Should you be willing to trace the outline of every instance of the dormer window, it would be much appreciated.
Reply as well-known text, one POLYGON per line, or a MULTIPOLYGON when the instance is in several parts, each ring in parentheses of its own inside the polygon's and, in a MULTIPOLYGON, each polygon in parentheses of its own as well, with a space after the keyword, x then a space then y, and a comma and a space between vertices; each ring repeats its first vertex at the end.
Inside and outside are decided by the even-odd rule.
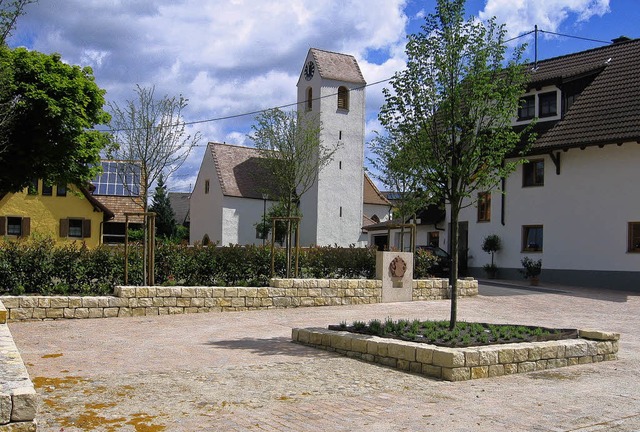
POLYGON ((347 110, 349 109, 349 91, 346 87, 342 86, 341 85, 338 89, 338 94, 337 107, 338 109, 347 110))
POLYGON ((520 106, 518 110, 518 120, 526 120, 531 119, 535 117, 535 95, 529 95, 531 96, 526 96, 521 99, 520 106))
POLYGON ((308 111, 312 111, 313 92, 311 87, 310 86, 307 90, 306 109, 308 111))
POLYGON ((539 117, 546 117, 555 116, 557 113, 557 91, 552 92, 544 93, 538 95, 539 103, 539 117))

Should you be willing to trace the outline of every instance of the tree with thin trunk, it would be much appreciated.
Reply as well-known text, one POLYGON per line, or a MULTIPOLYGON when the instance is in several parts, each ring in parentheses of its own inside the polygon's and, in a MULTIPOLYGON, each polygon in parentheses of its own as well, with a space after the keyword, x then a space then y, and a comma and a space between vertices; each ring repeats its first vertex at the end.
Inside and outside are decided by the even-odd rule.
POLYGON ((521 61, 522 47, 514 49, 511 59, 507 61, 504 26, 496 24, 495 18, 483 23, 473 18, 464 20, 464 0, 438 0, 435 13, 427 17, 420 33, 409 36, 406 52, 408 59, 406 69, 396 73, 391 81, 392 90, 384 89, 385 102, 378 117, 391 138, 398 139, 411 150, 415 172, 422 183, 432 185, 431 190, 434 201, 448 203, 450 222, 450 247, 452 262, 450 278, 451 296, 450 327, 454 327, 457 320, 457 287, 459 254, 458 245, 458 229, 459 213, 465 203, 469 203, 475 190, 487 191, 496 187, 500 179, 513 171, 520 160, 506 161, 506 157, 514 154, 521 140, 521 134, 510 127, 525 89, 526 71, 521 61))
POLYGON ((423 184, 422 179, 417 173, 413 163, 414 155, 411 154, 412 148, 403 144, 401 139, 391 137, 390 135, 380 134, 376 132, 375 136, 368 144, 372 156, 368 158, 370 167, 369 171, 372 176, 380 181, 386 188, 398 194, 394 201, 394 219, 398 219, 402 225, 400 235, 400 248, 404 251, 404 243, 405 223, 409 217, 414 216, 416 212, 425 207, 429 202, 429 185, 423 184))
POLYGON ((254 143, 262 158, 262 162, 271 176, 280 202, 284 208, 287 216, 294 216, 301 197, 317 182, 318 174, 333 158, 337 145, 330 146, 320 142, 321 125, 317 117, 308 113, 286 112, 276 108, 262 112, 256 119, 257 124, 252 126, 253 133, 248 136, 254 143))
MULTIPOLYGON (((313 185, 317 181, 319 173, 333 158, 339 144, 329 145, 320 141, 321 124, 317 116, 310 113, 301 113, 294 111, 286 112, 276 108, 262 112, 256 119, 256 124, 252 126, 253 133, 249 135, 261 155, 261 160, 271 178, 273 193, 277 194, 278 206, 282 207, 281 213, 287 217, 302 216, 299 209, 300 199, 313 185)), ((285 242, 289 253, 292 246, 288 240, 291 235, 291 224, 287 223, 285 242)))
POLYGON ((15 28, 16 24, 18 18, 26 12, 24 10, 27 5, 37 2, 37 0, 0 0, 0 46, 5 44, 7 39, 15 28))
POLYGON ((136 99, 127 100, 123 108, 114 102, 108 104, 112 115, 111 127, 115 142, 106 154, 112 159, 133 162, 125 165, 123 175, 128 174, 127 165, 133 170, 135 164, 140 167, 142 210, 147 210, 150 187, 163 175, 166 179, 181 166, 201 137, 200 132, 190 135, 186 130, 186 125, 183 119, 183 112, 189 100, 181 96, 164 96, 158 99, 155 95, 155 87, 146 88, 136 85, 136 99))

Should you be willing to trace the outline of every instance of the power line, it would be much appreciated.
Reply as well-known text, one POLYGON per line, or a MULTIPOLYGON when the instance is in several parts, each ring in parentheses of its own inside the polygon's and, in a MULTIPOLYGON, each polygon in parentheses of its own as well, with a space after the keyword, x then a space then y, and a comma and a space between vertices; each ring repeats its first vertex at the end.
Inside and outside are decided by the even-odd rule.
MULTIPOLYGON (((175 124, 174 126, 191 125, 216 122, 249 116, 253 116, 275 109, 284 109, 306 103, 308 101, 291 103, 269 108, 225 116, 218 117, 175 124)), ((588 41, 606 44, 611 44, 611 41, 606 41, 559 33, 539 29, 535 29, 503 41, 506 43, 522 38, 537 32, 570 38, 588 41)), ((358 90, 390 81, 394 77, 390 77, 382 80, 356 87, 350 90, 358 90)), ((142 128, 135 128, 109 129, 104 130, 107 132, 117 132, 137 130, 142 128)), ((311 99, 314 101, 338 95, 336 93, 318 97, 311 99)))
POLYGON ((549 31, 542 30, 538 30, 539 32, 544 33, 565 37, 582 40, 600 43, 605 44, 610 44, 613 42, 609 41, 605 41, 601 40, 582 37, 553 32, 549 31))
MULTIPOLYGON (((172 126, 190 125, 214 122, 249 116, 254 116, 275 109, 282 109, 291 107, 306 103, 307 101, 291 103, 269 108, 254 111, 207 119, 191 121, 189 122, 182 122, 172 126)), ((349 90, 350 91, 358 90, 390 81, 393 77, 366 84, 349 90)), ((120 129, 107 129, 106 132, 113 132, 130 131, 144 128, 122 128, 120 129)), ((311 99, 314 101, 321 99, 336 96, 338 93, 333 93, 311 99)), ((160 125, 155 127, 161 127, 160 125)))

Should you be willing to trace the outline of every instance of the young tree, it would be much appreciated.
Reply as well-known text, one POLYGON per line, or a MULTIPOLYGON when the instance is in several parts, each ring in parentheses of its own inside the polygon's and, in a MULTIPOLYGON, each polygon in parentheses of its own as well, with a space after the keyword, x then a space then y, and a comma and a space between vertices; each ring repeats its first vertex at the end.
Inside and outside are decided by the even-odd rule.
POLYGON ((6 40, 14 29, 18 18, 24 14, 24 8, 29 4, 34 3, 38 0, 0 0, 0 46, 5 44, 6 40))
POLYGON ((406 52, 408 59, 406 69, 395 74, 391 82, 393 90, 385 89, 385 103, 381 110, 380 121, 393 139, 398 139, 412 151, 415 172, 423 184, 432 185, 433 200, 448 202, 450 211, 452 265, 450 278, 451 292, 451 313, 450 324, 453 329, 457 320, 458 233, 459 214, 465 199, 470 199, 474 190, 489 190, 495 187, 501 178, 514 170, 517 162, 504 161, 506 156, 513 153, 522 136, 511 128, 511 122, 525 88, 526 76, 524 67, 520 62, 522 50, 516 49, 511 60, 506 63, 505 29, 492 19, 485 23, 464 19, 464 0, 438 0, 435 13, 427 17, 420 33, 409 36, 406 52))
POLYGON ((175 237, 177 230, 174 212, 171 207, 163 175, 159 175, 151 206, 149 207, 149 211, 156 213, 155 223, 156 229, 156 235, 165 238, 171 238, 175 237))
POLYGON ((193 148, 202 137, 198 131, 192 136, 186 132, 186 126, 181 114, 189 101, 182 96, 172 97, 166 95, 160 99, 155 98, 155 87, 147 88, 138 85, 135 90, 136 99, 127 101, 123 108, 116 103, 108 103, 112 116, 111 125, 115 143, 108 151, 108 157, 119 160, 136 161, 141 170, 141 191, 143 211, 147 210, 150 187, 156 182, 161 174, 167 177, 177 170, 184 162, 193 148))
MULTIPOLYGON (((310 113, 285 112, 277 108, 263 112, 256 117, 257 124, 252 126, 253 134, 249 135, 262 157, 261 161, 272 178, 273 189, 279 201, 277 211, 286 217, 303 216, 300 212, 299 207, 300 199, 313 185, 317 180, 318 174, 332 159, 339 144, 327 145, 320 142, 320 136, 321 126, 318 118, 310 113)), ((287 278, 290 274, 291 252, 291 240, 292 228, 291 223, 287 221, 285 241, 287 252, 287 278)))
POLYGON ((96 86, 91 68, 68 65, 63 62, 58 54, 49 55, 20 48, 11 50, 0 46, 0 61, 3 71, 10 71, 11 77, 3 76, 9 84, 0 91, 0 103, 11 106, 11 114, 6 130, 5 152, 0 155, 0 193, 20 191, 35 178, 43 178, 50 182, 81 185, 91 180, 100 169, 100 152, 109 143, 108 134, 93 129, 97 125, 108 124, 110 117, 103 109, 105 91, 96 86))
POLYGON ((316 117, 307 113, 302 114, 295 111, 285 112, 276 108, 261 113, 256 117, 257 124, 252 126, 253 133, 248 137, 253 141, 261 156, 267 171, 272 177, 275 189, 286 216, 299 216, 298 205, 302 196, 311 188, 318 177, 318 173, 332 160, 334 154, 337 149, 337 145, 330 146, 320 142, 321 125, 316 117))

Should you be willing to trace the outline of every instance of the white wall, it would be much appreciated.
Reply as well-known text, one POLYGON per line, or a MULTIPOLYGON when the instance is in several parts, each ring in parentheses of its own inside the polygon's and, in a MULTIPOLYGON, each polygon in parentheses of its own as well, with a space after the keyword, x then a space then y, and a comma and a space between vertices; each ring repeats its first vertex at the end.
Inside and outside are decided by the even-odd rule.
POLYGON ((374 215, 377 215, 380 220, 380 222, 384 222, 390 220, 389 214, 389 210, 390 210, 388 205, 368 204, 364 204, 363 211, 366 216, 370 218, 374 215))
MULTIPOLYGON (((363 206, 364 144, 365 110, 365 92, 361 85, 331 80, 323 80, 318 70, 310 81, 301 78, 298 84, 298 102, 306 101, 308 87, 312 86, 314 99, 312 112, 320 115, 322 129, 320 139, 323 144, 332 146, 340 142, 340 147, 334 156, 333 161, 320 172, 318 180, 314 187, 303 196, 301 204, 303 219, 301 226, 301 244, 306 245, 337 245, 361 244, 361 234, 363 206), (351 90, 349 94, 349 110, 337 110, 337 92, 339 86, 345 86, 351 90)), ((304 64, 314 57, 309 54, 304 64)), ((305 109, 306 104, 300 104, 298 109, 305 109)))
POLYGON ((629 271, 638 272, 640 268, 640 254, 627 253, 628 222, 640 221, 640 194, 637 184, 638 163, 640 159, 640 146, 636 143, 626 143, 621 146, 589 147, 584 150, 572 149, 567 152, 560 152, 561 175, 556 175, 556 168, 548 155, 541 156, 545 161, 544 187, 522 187, 522 166, 518 168, 508 179, 506 184, 505 227, 500 224, 500 192, 493 192, 491 223, 476 222, 477 210, 475 206, 465 209, 461 213, 460 220, 469 222, 470 267, 479 267, 490 261, 490 255, 482 251, 480 246, 484 237, 489 234, 499 234, 504 248, 496 256, 496 264, 502 268, 521 268, 520 259, 525 256, 543 260, 543 269, 606 271, 629 271), (543 252, 521 252, 522 225, 543 225, 543 252))
MULTIPOLYGON (((226 246, 230 244, 239 244, 243 245, 252 244, 261 245, 264 241, 256 237, 256 224, 262 220, 264 208, 264 201, 260 199, 241 198, 225 196, 223 202, 222 212, 223 228, 220 246, 226 246)), ((267 201, 266 212, 275 202, 267 201)))
POLYGON ((201 242, 206 234, 212 242, 220 241, 222 237, 222 221, 221 216, 222 200, 223 196, 211 153, 210 149, 207 146, 190 201, 190 245, 201 242), (209 193, 205 195, 205 181, 209 179, 209 193))
MULTIPOLYGON (((332 162, 319 175, 317 243, 321 245, 330 245, 335 244, 347 246, 358 242, 362 224, 363 205, 364 127, 364 107, 365 93, 363 89, 349 91, 349 112, 337 111, 337 96, 323 98, 321 102, 323 130, 321 134, 323 141, 331 143, 341 142, 341 146, 336 153, 332 162), (338 140, 342 132, 342 139, 338 140)), ((350 88, 355 88, 354 84, 326 81, 323 86, 321 96, 336 95, 339 85, 345 85, 350 88)))

